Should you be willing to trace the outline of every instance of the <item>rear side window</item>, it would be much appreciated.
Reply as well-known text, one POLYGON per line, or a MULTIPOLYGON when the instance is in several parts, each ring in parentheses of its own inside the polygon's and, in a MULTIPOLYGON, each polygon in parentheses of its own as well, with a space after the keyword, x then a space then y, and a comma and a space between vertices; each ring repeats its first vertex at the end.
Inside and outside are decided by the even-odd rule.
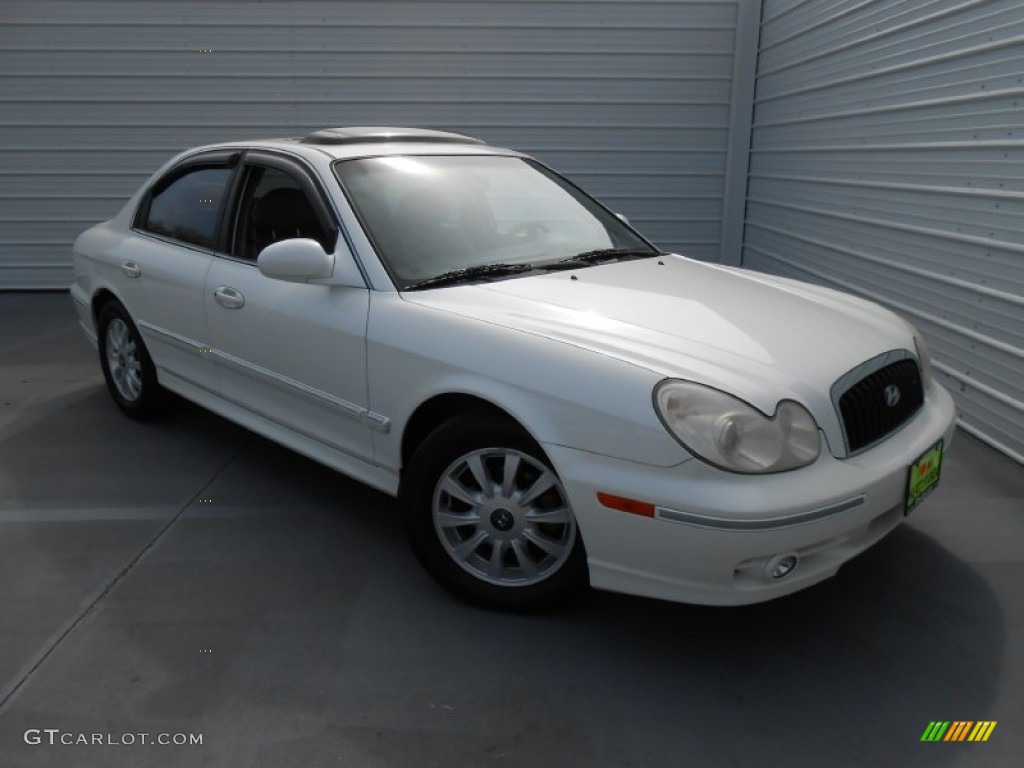
POLYGON ((157 186, 150 198, 147 213, 141 227, 147 231, 205 248, 215 248, 218 240, 218 228, 228 183, 233 169, 205 167, 189 171, 168 184, 157 186))

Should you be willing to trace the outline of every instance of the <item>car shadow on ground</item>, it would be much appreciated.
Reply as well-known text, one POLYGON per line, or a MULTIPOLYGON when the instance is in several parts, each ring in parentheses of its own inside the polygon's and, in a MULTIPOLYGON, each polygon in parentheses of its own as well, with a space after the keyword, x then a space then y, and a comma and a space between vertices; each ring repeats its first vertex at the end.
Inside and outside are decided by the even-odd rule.
MULTIPOLYGON (((100 586, 150 547, 60 642, 0 715, 0 736, 21 765, 46 765, 54 755, 16 743, 26 727, 55 727, 88 731, 173 730, 204 731, 204 764, 300 766, 337 754, 360 765, 749 765, 776 762, 799 765, 961 765, 967 750, 982 764, 997 753, 978 744, 945 751, 918 741, 930 719, 998 719, 989 709, 1001 681, 1007 634, 1000 604, 985 578, 930 537, 905 525, 819 586, 770 603, 734 609, 688 606, 592 591, 562 610, 532 615, 499 614, 461 604, 433 584, 405 547, 396 501, 182 401, 154 425, 125 420, 98 388, 53 399, 27 430, 12 430, 0 444, 0 452, 22 512, 20 541, 57 586, 80 578, 95 526, 112 535, 122 526, 139 526, 103 573, 89 572, 100 586), (154 508, 153 519, 90 521, 89 509, 154 508), (53 522, 32 523, 32 512, 77 507, 82 513, 62 520, 66 535, 56 536, 53 522)), ((128 756, 116 748, 76 753, 76 765, 178 764, 182 756, 139 747, 128 756)), ((7 573, 8 588, 40 601, 60 599, 19 573, 7 573)), ((31 608, 15 598, 6 605, 14 612, 31 608)), ((54 616, 54 632, 68 616, 54 616)))

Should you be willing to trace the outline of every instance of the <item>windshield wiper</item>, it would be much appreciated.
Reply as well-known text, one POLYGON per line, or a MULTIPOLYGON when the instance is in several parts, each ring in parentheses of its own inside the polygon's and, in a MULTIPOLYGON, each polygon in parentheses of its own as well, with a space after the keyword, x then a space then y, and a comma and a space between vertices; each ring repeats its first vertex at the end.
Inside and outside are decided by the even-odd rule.
POLYGON ((532 270, 537 268, 532 264, 526 263, 496 263, 467 267, 449 271, 408 285, 404 290, 416 290, 424 288, 455 284, 484 278, 504 276, 532 270))
POLYGON ((585 251, 547 264, 539 265, 546 269, 570 268, 580 263, 598 264, 604 262, 615 261, 625 258, 643 258, 659 255, 658 251, 642 248, 608 248, 585 251))

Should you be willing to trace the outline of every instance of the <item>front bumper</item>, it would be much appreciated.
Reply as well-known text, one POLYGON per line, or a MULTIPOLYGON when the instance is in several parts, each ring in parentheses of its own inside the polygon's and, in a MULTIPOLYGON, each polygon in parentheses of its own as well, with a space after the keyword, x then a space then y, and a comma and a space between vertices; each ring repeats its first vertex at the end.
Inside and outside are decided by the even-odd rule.
POLYGON ((934 381, 927 390, 924 406, 911 421, 876 447, 856 456, 840 460, 825 453, 810 467, 775 475, 739 475, 721 471, 694 459, 670 468, 653 467, 548 444, 543 446, 558 472, 574 509, 587 551, 591 585, 598 588, 682 602, 721 605, 755 603, 792 593, 832 576, 842 564, 878 541, 903 520, 903 504, 908 466, 941 438, 948 448, 954 430, 955 406, 949 394, 934 381), (607 508, 597 501, 599 491, 655 504, 656 517, 647 517, 607 508), (795 553, 800 563, 790 575, 775 581, 767 575, 767 564, 776 555, 795 553))

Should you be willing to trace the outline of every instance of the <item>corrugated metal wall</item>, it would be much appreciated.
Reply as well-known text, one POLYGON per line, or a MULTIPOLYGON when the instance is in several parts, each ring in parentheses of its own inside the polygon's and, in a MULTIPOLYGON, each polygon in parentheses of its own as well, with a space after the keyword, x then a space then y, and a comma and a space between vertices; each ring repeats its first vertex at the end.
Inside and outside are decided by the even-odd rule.
POLYGON ((1018 0, 840 0, 834 1, 764 0, 749 174, 743 265, 852 290, 895 308, 918 326, 931 342, 940 379, 956 393, 965 429, 1024 462, 1024 5, 1018 0))
POLYGON ((627 216, 662 246, 708 259, 717 258, 729 115, 737 0, 629 0, 414 2, 60 2, 4 0, 0 20, 0 287, 63 288, 70 282, 70 243, 82 229, 113 214, 147 174, 174 152, 198 143, 236 138, 300 134, 316 127, 350 124, 420 125, 465 132, 533 153, 578 181, 627 216))

